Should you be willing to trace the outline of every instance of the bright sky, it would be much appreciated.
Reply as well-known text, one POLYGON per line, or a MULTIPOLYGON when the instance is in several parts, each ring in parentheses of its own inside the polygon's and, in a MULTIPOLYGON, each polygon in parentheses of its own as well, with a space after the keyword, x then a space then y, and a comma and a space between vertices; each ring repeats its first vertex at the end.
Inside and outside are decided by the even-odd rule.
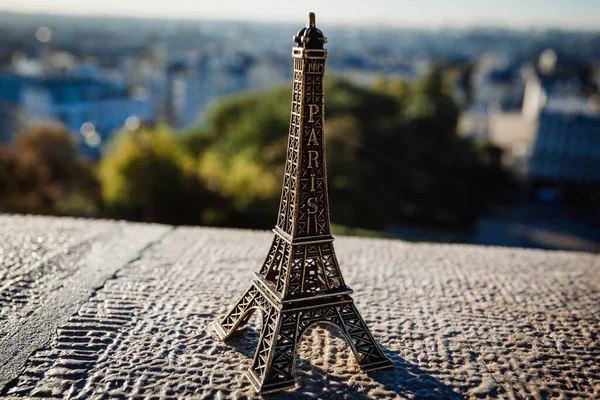
POLYGON ((36 13, 114 15, 180 18, 250 20, 293 22, 303 22, 307 11, 316 12, 318 26, 320 21, 329 24, 348 24, 424 27, 487 25, 524 28, 531 27, 556 27, 574 29, 600 29, 600 0, 360 0, 293 0, 136 0, 0 0, 0 11, 36 13))

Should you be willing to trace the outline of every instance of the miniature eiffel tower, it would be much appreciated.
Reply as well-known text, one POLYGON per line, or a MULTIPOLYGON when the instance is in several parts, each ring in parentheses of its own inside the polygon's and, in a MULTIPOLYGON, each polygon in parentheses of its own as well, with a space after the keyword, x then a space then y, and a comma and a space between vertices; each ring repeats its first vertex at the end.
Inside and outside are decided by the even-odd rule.
POLYGON ((372 336, 349 295, 352 291, 344 282, 334 251, 330 230, 323 121, 324 115, 323 78, 327 51, 322 48, 327 41, 320 30, 316 28, 314 14, 309 13, 307 25, 293 37, 298 46, 293 48, 294 70, 292 106, 284 180, 277 224, 273 230, 275 234, 272 244, 259 273, 241 298, 224 318, 214 325, 220 339, 225 340, 248 321, 252 312, 261 310, 263 323, 258 345, 247 376, 258 393, 274 392, 295 386, 295 361, 297 346, 304 331, 313 324, 326 323, 338 327, 349 344, 362 370, 369 371, 393 366, 390 360, 386 358, 372 336))

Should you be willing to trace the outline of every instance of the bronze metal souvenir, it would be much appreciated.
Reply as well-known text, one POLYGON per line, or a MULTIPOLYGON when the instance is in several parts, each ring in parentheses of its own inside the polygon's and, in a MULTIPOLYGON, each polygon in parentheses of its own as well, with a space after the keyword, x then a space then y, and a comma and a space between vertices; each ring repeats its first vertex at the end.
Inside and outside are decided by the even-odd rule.
POLYGON ((325 152, 323 79, 327 52, 323 47, 327 40, 315 25, 315 16, 310 12, 306 27, 300 30, 293 39, 297 44, 292 53, 294 62, 293 93, 286 164, 278 219, 272 244, 259 273, 254 273, 255 278, 250 286, 227 315, 214 325, 219 337, 225 340, 246 323, 254 311, 261 310, 263 324, 257 348, 247 376, 258 393, 274 392, 295 386, 295 362, 297 346, 305 329, 317 323, 325 323, 338 327, 343 334, 363 371, 393 367, 392 363, 383 353, 358 312, 350 295, 352 291, 344 282, 334 250, 330 226, 325 152))

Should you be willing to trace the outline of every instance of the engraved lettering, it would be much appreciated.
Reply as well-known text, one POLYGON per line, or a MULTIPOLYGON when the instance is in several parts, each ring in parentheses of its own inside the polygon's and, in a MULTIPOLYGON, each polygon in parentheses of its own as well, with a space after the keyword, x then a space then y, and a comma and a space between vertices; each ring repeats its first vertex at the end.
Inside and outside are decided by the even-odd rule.
POLYGON ((315 191, 315 174, 311 174, 311 189, 310 189, 311 191, 315 191))
POLYGON ((308 214, 316 214, 318 210, 318 207, 316 203, 316 198, 312 197, 307 200, 307 203, 309 207, 308 214))
POLYGON ((319 111, 319 106, 316 104, 309 104, 309 121, 307 122, 314 122, 314 115, 318 113, 319 111))
POLYGON ((313 145, 311 144, 317 145, 319 144, 317 140, 316 134, 314 128, 312 128, 309 138, 308 143, 308 145, 313 145))
POLYGON ((318 157, 319 153, 317 151, 313 150, 309 150, 308 153, 308 168, 313 168, 313 160, 315 164, 315 167, 319 168, 318 157))

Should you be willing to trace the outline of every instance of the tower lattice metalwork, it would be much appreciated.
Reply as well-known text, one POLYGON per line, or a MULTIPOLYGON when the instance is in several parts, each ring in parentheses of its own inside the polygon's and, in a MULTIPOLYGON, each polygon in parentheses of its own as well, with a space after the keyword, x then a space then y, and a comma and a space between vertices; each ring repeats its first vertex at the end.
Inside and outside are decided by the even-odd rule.
POLYGON ((295 386, 295 362, 297 346, 304 331, 313 324, 324 323, 336 326, 343 334, 363 371, 393 367, 391 361, 384 355, 358 312, 350 295, 352 291, 344 282, 334 250, 330 227, 325 155, 323 78, 327 53, 323 46, 327 41, 320 30, 316 28, 314 14, 310 12, 306 26, 293 37, 297 44, 292 53, 294 62, 293 93, 286 164, 277 224, 274 229, 274 239, 263 265, 250 286, 227 315, 215 324, 215 329, 222 340, 229 338, 235 330, 242 327, 249 319, 253 311, 261 310, 263 324, 258 345, 247 376, 256 390, 262 393, 278 391, 295 386))

